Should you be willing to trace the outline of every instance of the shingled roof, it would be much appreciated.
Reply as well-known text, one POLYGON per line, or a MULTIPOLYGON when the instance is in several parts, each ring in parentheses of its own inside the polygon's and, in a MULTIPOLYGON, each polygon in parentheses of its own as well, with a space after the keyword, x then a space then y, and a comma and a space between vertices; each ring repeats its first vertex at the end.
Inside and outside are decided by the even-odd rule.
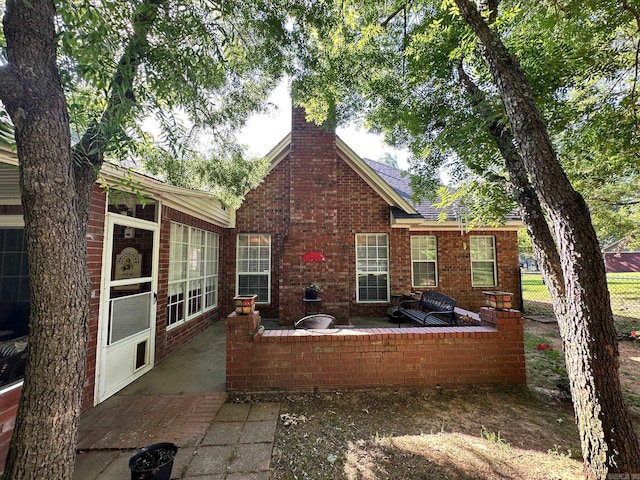
MULTIPOLYGON (((403 175, 402 171, 391 166, 366 158, 362 159, 387 183, 400 195, 409 203, 411 204, 423 219, 436 221, 442 209, 434 207, 431 202, 425 202, 417 204, 411 200, 412 191, 409 182, 409 178, 408 174, 403 175)), ((455 207, 451 207, 446 210, 448 220, 457 220, 456 210, 455 207)), ((394 216, 398 218, 402 216, 401 212, 394 212, 394 216)))
MULTIPOLYGON (((396 168, 380 162, 365 158, 361 159, 368 165, 388 184, 418 212, 419 216, 412 214, 408 214, 397 208, 392 208, 392 213, 396 219, 409 219, 422 218, 427 221, 437 221, 439 216, 443 209, 434 206, 433 203, 428 201, 420 203, 416 203, 411 200, 412 190, 409 184, 409 175, 396 168)), ((452 221, 457 221, 459 213, 465 211, 465 207, 460 205, 453 205, 444 210, 447 215, 447 220, 452 221)), ((510 221, 521 221, 517 212, 513 212, 506 216, 505 220, 510 221)))
MULTIPOLYGON (((409 176, 403 176, 402 171, 379 162, 362 158, 349 147, 346 143, 336 136, 336 144, 338 156, 343 160, 383 199, 388 203, 391 217, 391 223, 394 228, 407 228, 417 230, 429 229, 444 230, 458 229, 463 228, 460 216, 465 210, 463 205, 454 205, 445 209, 447 216, 444 222, 437 221, 443 209, 433 206, 433 202, 414 203, 411 199, 412 190, 409 185, 409 176)), ((270 171, 274 169, 279 163, 289 156, 290 152, 291 134, 287 134, 266 156, 271 162, 270 171)), ((514 212, 505 218, 505 225, 496 228, 518 229, 522 226, 519 216, 514 212)))

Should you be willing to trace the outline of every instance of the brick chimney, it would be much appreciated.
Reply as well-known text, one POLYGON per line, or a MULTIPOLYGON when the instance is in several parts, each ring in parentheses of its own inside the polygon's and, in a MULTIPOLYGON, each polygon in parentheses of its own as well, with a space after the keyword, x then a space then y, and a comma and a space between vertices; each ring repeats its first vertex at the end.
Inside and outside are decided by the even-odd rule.
POLYGON ((284 249, 280 290, 280 323, 289 324, 303 316, 303 287, 311 282, 321 285, 322 312, 343 318, 348 315, 348 301, 344 306, 335 304, 339 291, 345 288, 337 283, 333 271, 337 265, 345 261, 338 248, 338 196, 337 183, 338 162, 335 131, 306 121, 304 108, 294 107, 292 114, 289 181, 290 222, 284 249), (303 263, 302 256, 310 251, 320 251, 327 257, 327 262, 303 263))

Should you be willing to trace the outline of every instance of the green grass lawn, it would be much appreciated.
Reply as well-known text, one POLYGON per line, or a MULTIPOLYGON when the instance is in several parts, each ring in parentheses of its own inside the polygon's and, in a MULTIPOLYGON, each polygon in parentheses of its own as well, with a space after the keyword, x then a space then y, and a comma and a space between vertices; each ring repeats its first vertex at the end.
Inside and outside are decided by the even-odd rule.
MULTIPOLYGON (((612 308, 615 315, 619 316, 635 318, 640 318, 640 272, 628 272, 607 274, 609 290, 611 298, 612 308)), ((525 304, 525 310, 533 309, 535 312, 540 309, 544 310, 545 306, 539 304, 550 304, 551 300, 547 287, 543 283, 541 274, 531 273, 524 273, 522 276, 522 291, 525 304)))

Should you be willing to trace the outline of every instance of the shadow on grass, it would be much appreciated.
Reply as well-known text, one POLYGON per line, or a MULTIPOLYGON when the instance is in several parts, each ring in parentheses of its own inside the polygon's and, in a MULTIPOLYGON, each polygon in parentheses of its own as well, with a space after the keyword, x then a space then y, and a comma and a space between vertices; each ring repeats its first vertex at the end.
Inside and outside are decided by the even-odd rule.
POLYGON ((383 478, 430 479, 505 479, 575 478, 572 472, 581 470, 580 462, 557 452, 581 452, 571 402, 537 394, 524 387, 494 386, 469 386, 471 387, 331 392, 311 394, 284 394, 275 399, 281 401, 281 416, 305 420, 294 423, 281 421, 278 425, 271 468, 275 479, 379 479, 383 478), (541 468, 562 473, 549 477, 540 475, 541 468))
POLYGON ((582 466, 580 462, 571 459, 569 453, 560 453, 556 450, 544 453, 513 447, 502 441, 490 441, 486 439, 457 433, 438 433, 415 436, 394 436, 351 445, 346 455, 344 468, 347 478, 371 479, 376 478, 448 480, 517 479, 561 478, 567 480, 581 478, 582 466))

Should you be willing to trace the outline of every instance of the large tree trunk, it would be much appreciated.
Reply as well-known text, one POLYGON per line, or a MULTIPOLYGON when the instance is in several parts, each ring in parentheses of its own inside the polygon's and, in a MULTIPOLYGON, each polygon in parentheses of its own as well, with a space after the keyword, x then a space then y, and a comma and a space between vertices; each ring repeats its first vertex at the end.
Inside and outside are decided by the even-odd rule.
POLYGON ((31 290, 31 312, 27 364, 22 395, 17 415, 15 428, 5 468, 5 478, 14 480, 51 478, 70 479, 73 475, 77 429, 81 407, 86 358, 87 326, 91 288, 86 259, 86 220, 77 213, 86 210, 89 200, 88 195, 78 196, 71 156, 69 122, 65 97, 58 76, 54 22, 55 9, 53 2, 45 0, 9 0, 6 6, 4 29, 8 47, 8 65, 3 66, 0 75, 0 96, 14 122, 20 169, 20 178, 27 244, 31 290))
POLYGON ((91 286, 87 266, 86 233, 91 195, 110 138, 107 132, 124 125, 135 102, 132 92, 138 68, 149 48, 147 36, 156 19, 163 0, 145 0, 137 6, 130 21, 132 28, 112 77, 107 105, 102 115, 87 131, 79 143, 71 150, 68 111, 56 64, 55 7, 51 0, 8 0, 3 25, 7 43, 8 63, 0 67, 0 96, 14 124, 21 176, 21 188, 30 271, 31 293, 31 311, 28 359, 22 396, 5 470, 5 478, 14 480, 51 478, 60 479, 72 478, 85 372, 88 318, 90 309, 91 286))
POLYGON ((591 479, 605 479, 608 473, 640 473, 640 447, 622 394, 619 376, 618 349, 603 262, 586 203, 573 189, 560 165, 523 73, 506 48, 497 34, 490 29, 474 5, 467 0, 455 0, 462 16, 475 32, 481 43, 481 51, 502 98, 519 151, 522 156, 536 192, 549 216, 560 251, 560 256, 566 291, 568 312, 564 322, 561 317, 560 329, 565 348, 566 363, 581 440, 586 473, 591 479))
POLYGON ((509 176, 508 190, 516 200, 519 206, 522 219, 528 233, 532 240, 534 251, 549 290, 556 315, 566 321, 567 308, 565 295, 563 274, 556 244, 538 197, 529 180, 522 157, 515 146, 510 129, 500 121, 487 100, 485 93, 474 83, 464 70, 462 62, 458 66, 458 74, 462 88, 466 93, 469 101, 476 115, 484 121, 487 129, 493 138, 505 162, 505 166, 509 176))

